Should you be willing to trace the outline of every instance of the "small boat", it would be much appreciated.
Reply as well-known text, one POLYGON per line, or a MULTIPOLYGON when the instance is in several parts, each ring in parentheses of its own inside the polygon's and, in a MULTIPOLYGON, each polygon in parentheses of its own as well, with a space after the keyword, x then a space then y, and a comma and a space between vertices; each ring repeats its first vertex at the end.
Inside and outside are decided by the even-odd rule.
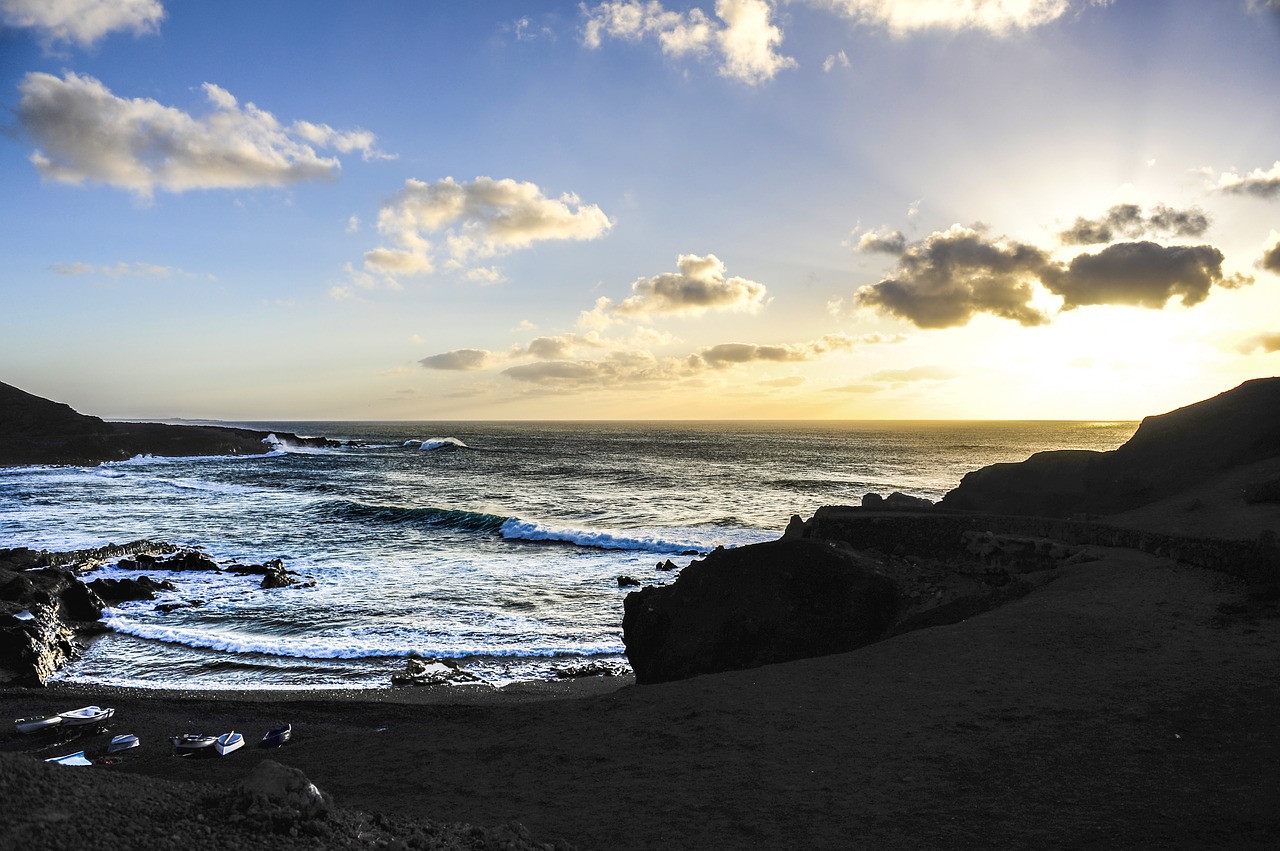
POLYGON ((106 753, 111 754, 139 746, 140 742, 137 736, 133 734, 124 734, 113 737, 106 749, 106 753))
POLYGON ((171 738, 176 753, 180 755, 195 753, 211 747, 215 744, 217 737, 194 733, 189 733, 171 738))
POLYGON ((37 732, 61 725, 64 720, 61 714, 15 719, 15 729, 20 733, 28 734, 37 732))
POLYGON ((216 740, 214 746, 217 751, 220 755, 224 756, 238 749, 244 745, 244 739, 241 733, 232 731, 219 736, 216 740))
POLYGON ((50 763, 54 763, 62 765, 83 766, 89 766, 93 764, 85 755, 84 750, 79 752, 58 757, 49 758, 43 761, 50 763))
POLYGON ((292 730, 291 724, 286 723, 281 726, 271 729, 264 735, 260 747, 279 747, 291 740, 292 730))
POLYGON ((61 713, 60 714, 64 726, 81 726, 101 724, 109 720, 114 714, 114 708, 104 708, 92 705, 61 713))

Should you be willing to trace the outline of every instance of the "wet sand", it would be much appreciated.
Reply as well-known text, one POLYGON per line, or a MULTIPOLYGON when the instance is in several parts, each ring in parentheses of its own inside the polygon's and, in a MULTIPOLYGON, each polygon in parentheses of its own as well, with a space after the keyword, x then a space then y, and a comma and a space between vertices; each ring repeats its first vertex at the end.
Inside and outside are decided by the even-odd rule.
MULTIPOLYGON (((177 797, 197 783, 230 787, 266 756, 300 769, 341 807, 404 818, 495 825, 516 820, 541 841, 562 839, 582 849, 901 848, 1270 848, 1280 844, 1280 623, 1274 604, 1249 603, 1244 587, 1214 573, 1127 551, 1097 550, 1100 560, 1061 569, 1059 577, 1027 597, 959 624, 906 634, 850 653, 645 687, 603 678, 504 690, 443 688, 360 691, 193 693, 55 687, 0 692, 0 717, 20 717, 95 703, 117 707, 111 733, 134 732, 144 743, 111 765, 49 770, 87 772, 105 788, 121 776, 158 778, 177 797), (270 725, 292 721, 297 740, 275 752, 248 747, 225 758, 192 760, 173 757, 167 738, 183 732, 241 730, 252 744, 270 725)), ((0 840, 44 818, 37 807, 0 816, 0 840)), ((3 749, 30 749, 33 742, 11 735, 3 749)), ((70 747, 106 743, 109 733, 70 747)), ((93 818, 87 809, 61 818, 93 818)))

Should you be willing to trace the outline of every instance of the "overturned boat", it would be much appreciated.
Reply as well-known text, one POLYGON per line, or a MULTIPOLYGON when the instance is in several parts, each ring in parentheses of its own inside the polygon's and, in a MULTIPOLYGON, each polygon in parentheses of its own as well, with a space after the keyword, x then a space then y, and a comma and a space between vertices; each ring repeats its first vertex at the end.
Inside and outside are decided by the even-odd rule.
POLYGON ((53 763, 62 765, 81 766, 90 766, 94 763, 86 757, 84 751, 80 751, 75 753, 62 756, 49 758, 44 760, 47 763, 53 763))
POLYGON ((286 723, 278 727, 269 730, 263 737, 260 744, 261 747, 279 747, 291 740, 292 734, 292 729, 291 724, 286 723))
POLYGON ((235 731, 231 731, 220 736, 215 740, 214 747, 220 756, 224 756, 238 749, 244 745, 244 740, 243 735, 235 731))
POLYGON ((115 753, 139 746, 140 742, 137 736, 133 734, 124 734, 113 737, 106 749, 107 754, 115 753))

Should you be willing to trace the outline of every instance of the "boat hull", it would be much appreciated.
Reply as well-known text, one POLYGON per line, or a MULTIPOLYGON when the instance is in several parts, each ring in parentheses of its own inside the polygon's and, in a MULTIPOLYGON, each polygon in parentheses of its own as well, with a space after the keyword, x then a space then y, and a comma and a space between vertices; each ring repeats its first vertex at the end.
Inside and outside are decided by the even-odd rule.
POLYGON ((62 725, 64 720, 61 714, 28 718, 15 719, 15 728, 19 733, 30 734, 62 725))

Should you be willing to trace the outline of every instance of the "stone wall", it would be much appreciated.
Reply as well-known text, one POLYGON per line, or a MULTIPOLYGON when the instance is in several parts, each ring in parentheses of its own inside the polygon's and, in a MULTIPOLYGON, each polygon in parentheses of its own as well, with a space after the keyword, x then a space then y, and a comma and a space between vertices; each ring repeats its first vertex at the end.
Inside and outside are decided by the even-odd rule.
POLYGON ((913 512, 878 512, 850 506, 824 506, 810 520, 788 527, 788 536, 838 541, 859 549, 943 559, 976 555, 974 547, 994 538, 1054 541, 1076 546, 1089 545, 1134 549, 1252 581, 1280 581, 1280 547, 1274 533, 1264 532, 1256 542, 1169 535, 1111 526, 1100 520, 955 513, 936 510, 913 512))

